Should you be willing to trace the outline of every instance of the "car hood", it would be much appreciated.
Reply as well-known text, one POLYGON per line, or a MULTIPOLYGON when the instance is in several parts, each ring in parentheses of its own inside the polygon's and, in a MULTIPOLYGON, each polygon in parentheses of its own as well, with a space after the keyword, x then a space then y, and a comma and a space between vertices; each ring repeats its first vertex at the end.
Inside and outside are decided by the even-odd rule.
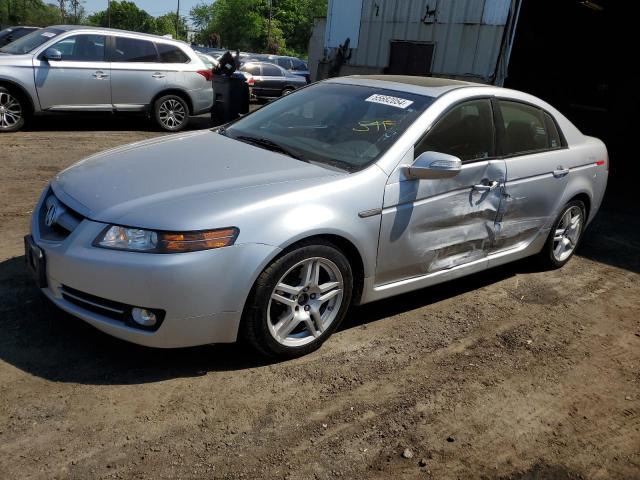
POLYGON ((213 227, 208 223, 222 210, 240 207, 248 203, 261 202, 273 195, 279 195, 316 184, 343 173, 310 164, 207 131, 171 136, 136 143, 97 154, 70 167, 57 175, 51 185, 57 196, 71 207, 88 218, 101 222, 168 230, 195 230, 213 227))

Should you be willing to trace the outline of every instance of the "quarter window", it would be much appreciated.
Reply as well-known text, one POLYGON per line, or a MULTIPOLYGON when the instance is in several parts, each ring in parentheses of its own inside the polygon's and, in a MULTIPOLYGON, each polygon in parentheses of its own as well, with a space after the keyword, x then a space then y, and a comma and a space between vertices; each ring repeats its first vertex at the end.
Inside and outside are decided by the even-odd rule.
POLYGON ((426 151, 434 151, 457 156, 463 161, 470 161, 494 157, 494 133, 492 109, 490 100, 486 99, 467 101, 455 107, 443 116, 428 133, 417 145, 414 152, 415 157, 426 151))
POLYGON ((52 46, 62 53, 62 60, 67 61, 90 62, 103 62, 105 59, 105 41, 106 37, 101 35, 75 35, 77 36, 68 37, 52 46))
POLYGON ((156 46, 162 63, 188 63, 190 59, 180 48, 174 45, 159 43, 157 43, 156 46))
POLYGON ((156 62, 158 61, 156 49, 154 43, 150 41, 123 37, 115 37, 115 45, 112 62, 132 62, 136 63, 143 62, 156 62))
POLYGON ((558 128, 553 118, 549 114, 545 112, 545 119, 548 133, 549 143, 549 148, 553 149, 560 148, 563 146, 561 138, 559 133, 558 128))
MULTIPOLYGON (((551 142, 548 134, 543 111, 535 107, 517 102, 499 101, 500 109, 504 125, 504 139, 502 143, 503 155, 514 155, 545 150, 550 148, 551 142)), ((557 141, 560 146, 558 137, 557 141)))

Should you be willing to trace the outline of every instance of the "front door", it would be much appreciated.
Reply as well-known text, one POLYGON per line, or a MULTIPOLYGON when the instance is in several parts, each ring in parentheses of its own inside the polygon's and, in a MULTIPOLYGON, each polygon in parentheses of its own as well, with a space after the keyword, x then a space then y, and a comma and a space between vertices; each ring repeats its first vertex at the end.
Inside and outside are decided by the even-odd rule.
POLYGON ((500 205, 505 177, 505 161, 495 158, 495 136, 491 101, 485 98, 466 101, 449 110, 414 148, 414 158, 426 151, 435 151, 455 155, 463 161, 462 171, 454 178, 437 180, 416 180, 400 177, 386 185, 381 225, 376 278, 376 284, 381 285, 426 275, 468 263, 485 260, 494 241, 496 215, 500 205))
POLYGON ((50 47, 62 52, 62 59, 58 61, 44 59, 42 54, 34 59, 35 81, 40 105, 43 110, 111 110, 110 64, 106 61, 105 52, 106 37, 102 35, 78 34, 63 39, 50 47))

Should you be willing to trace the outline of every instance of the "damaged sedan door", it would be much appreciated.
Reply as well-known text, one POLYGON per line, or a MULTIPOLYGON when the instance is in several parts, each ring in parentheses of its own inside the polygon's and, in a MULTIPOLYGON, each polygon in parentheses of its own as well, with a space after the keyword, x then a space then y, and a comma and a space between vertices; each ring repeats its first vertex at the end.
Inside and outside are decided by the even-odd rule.
POLYGON ((500 205, 505 177, 505 161, 495 158, 495 132, 491 100, 487 98, 467 100, 455 106, 445 113, 414 147, 414 165, 391 177, 386 187, 382 216, 376 276, 376 285, 382 285, 422 276, 461 265, 486 259, 494 241, 495 222, 500 205), (451 155, 463 161, 459 172, 449 178, 417 179, 411 172, 418 162, 423 162, 425 152, 435 160, 438 154, 445 159, 451 155))

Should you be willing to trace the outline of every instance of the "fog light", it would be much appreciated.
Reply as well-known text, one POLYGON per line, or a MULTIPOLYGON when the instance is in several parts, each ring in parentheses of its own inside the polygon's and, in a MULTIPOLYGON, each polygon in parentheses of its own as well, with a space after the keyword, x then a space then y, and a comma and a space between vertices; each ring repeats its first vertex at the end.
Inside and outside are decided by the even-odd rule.
POLYGON ((131 314, 133 320, 140 325, 147 327, 152 326, 156 324, 157 320, 156 314, 146 309, 138 308, 133 308, 131 314))

